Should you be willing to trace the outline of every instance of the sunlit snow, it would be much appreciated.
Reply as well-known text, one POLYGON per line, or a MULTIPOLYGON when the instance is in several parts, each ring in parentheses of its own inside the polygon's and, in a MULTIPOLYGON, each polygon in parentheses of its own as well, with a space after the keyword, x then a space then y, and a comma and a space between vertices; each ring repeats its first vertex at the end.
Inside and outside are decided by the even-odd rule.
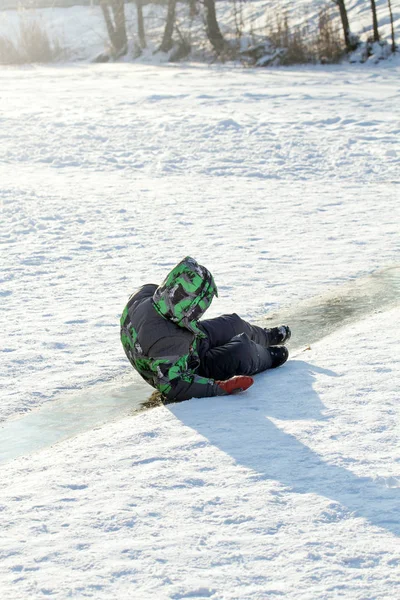
MULTIPOLYGON (((129 294, 142 283, 160 281, 177 261, 189 253, 212 270, 220 292, 206 316, 235 311, 252 321, 300 303, 374 271, 399 264, 400 67, 390 66, 291 68, 260 71, 215 67, 122 65, 44 67, 0 70, 1 326, 0 418, 5 421, 57 401, 68 391, 79 392, 133 373, 120 346, 118 319, 129 294)), ((0 467, 0 582, 2 598, 102 598, 252 600, 278 596, 294 599, 391 599, 399 596, 400 533, 399 374, 399 308, 383 312, 378 305, 369 316, 332 333, 273 372, 262 373, 248 392, 233 397, 200 399, 156 409, 106 425, 0 467)))

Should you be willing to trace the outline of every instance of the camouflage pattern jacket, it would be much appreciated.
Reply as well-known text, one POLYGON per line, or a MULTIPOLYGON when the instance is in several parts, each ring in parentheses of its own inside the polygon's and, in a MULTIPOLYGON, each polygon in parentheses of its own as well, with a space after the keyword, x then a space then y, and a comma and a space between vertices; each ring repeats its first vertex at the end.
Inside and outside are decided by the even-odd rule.
POLYGON ((213 380, 197 375, 196 371, 200 363, 197 348, 199 339, 206 336, 198 326, 198 320, 208 307, 217 291, 213 278, 207 270, 190 257, 186 257, 170 273, 161 285, 149 284, 143 286, 131 296, 121 318, 121 340, 126 354, 132 365, 145 380, 169 399, 179 401, 195 397, 217 396, 226 394, 213 380))

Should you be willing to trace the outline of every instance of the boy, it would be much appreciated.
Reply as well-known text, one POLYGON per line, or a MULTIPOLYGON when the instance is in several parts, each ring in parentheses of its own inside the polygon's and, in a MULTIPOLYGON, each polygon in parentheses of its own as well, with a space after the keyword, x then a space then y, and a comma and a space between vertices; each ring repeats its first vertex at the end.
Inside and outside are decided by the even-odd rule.
POLYGON ((180 401, 196 397, 219 396, 243 391, 253 384, 252 375, 282 365, 288 359, 288 349, 283 345, 290 337, 291 333, 288 325, 267 329, 248 324, 236 314, 226 315, 212 319, 199 321, 217 293, 217 288, 210 272, 190 257, 186 257, 172 270, 161 285, 146 284, 131 296, 121 318, 121 340, 126 354, 132 365, 145 380, 169 400, 180 401))

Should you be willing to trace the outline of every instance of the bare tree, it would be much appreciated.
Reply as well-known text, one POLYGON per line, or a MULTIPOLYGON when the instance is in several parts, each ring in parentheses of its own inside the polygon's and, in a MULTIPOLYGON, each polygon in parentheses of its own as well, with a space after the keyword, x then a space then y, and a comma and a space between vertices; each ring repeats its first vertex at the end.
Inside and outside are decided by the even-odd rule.
POLYGON ((393 53, 396 51, 395 35, 394 26, 393 16, 391 4, 391 0, 388 0, 388 6, 390 18, 391 30, 391 39, 392 37, 391 49, 393 53))
POLYGON ((346 51, 350 52, 355 49, 355 45, 351 35, 348 17, 347 11, 345 3, 345 0, 332 0, 338 6, 340 14, 344 36, 346 51))
POLYGON ((378 27, 377 13, 376 10, 376 4, 375 0, 370 0, 373 22, 373 41, 375 42, 379 42, 380 38, 378 27))
POLYGON ((225 41, 220 30, 216 15, 215 0, 204 0, 204 4, 206 13, 206 29, 208 38, 214 49, 218 54, 222 53, 225 47, 225 41))
POLYGON ((108 35, 116 56, 121 56, 127 53, 127 40, 126 25, 124 5, 124 0, 100 0, 100 3, 107 29, 108 35))
POLYGON ((145 32, 143 12, 143 0, 136 0, 137 19, 138 25, 138 33, 140 48, 143 49, 147 47, 145 32))
POLYGON ((240 40, 242 36, 244 27, 242 0, 233 0, 233 11, 235 26, 235 31, 237 40, 240 40))
POLYGON ((172 49, 173 43, 172 37, 175 23, 176 9, 176 4, 177 0, 168 0, 168 7, 166 24, 165 25, 163 37, 159 50, 163 52, 167 52, 172 49))
POLYGON ((198 11, 196 0, 188 0, 189 6, 189 15, 192 19, 193 18, 197 15, 198 11))

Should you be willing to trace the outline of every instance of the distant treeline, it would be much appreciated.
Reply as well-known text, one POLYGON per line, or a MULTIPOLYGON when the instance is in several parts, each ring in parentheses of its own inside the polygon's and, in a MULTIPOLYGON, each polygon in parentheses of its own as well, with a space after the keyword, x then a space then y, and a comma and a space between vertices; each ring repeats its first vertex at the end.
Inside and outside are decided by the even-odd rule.
POLYGON ((276 2, 254 3, 250 0, 115 0, 0 0, 0 8, 18 8, 19 34, 0 33, 0 64, 21 64, 29 62, 49 62, 68 58, 68 46, 46 25, 44 11, 25 10, 52 7, 94 6, 97 10, 87 12, 88 27, 92 18, 102 19, 106 30, 105 51, 95 57, 95 62, 108 62, 127 55, 133 59, 163 53, 163 60, 178 61, 187 58, 204 61, 240 61, 243 65, 260 67, 312 63, 335 63, 347 57, 350 62, 378 61, 387 58, 397 50, 391 0, 380 5, 380 17, 391 25, 391 40, 382 39, 375 0, 365 0, 371 16, 371 31, 362 39, 352 31, 345 0, 327 0, 316 5, 316 11, 293 23, 283 5, 276 2), (259 21, 255 25, 255 13, 259 21))
POLYGON ((74 6, 83 6, 98 5, 100 0, 0 0, 0 10, 20 9, 41 8, 48 8, 55 7, 66 8, 74 6))

